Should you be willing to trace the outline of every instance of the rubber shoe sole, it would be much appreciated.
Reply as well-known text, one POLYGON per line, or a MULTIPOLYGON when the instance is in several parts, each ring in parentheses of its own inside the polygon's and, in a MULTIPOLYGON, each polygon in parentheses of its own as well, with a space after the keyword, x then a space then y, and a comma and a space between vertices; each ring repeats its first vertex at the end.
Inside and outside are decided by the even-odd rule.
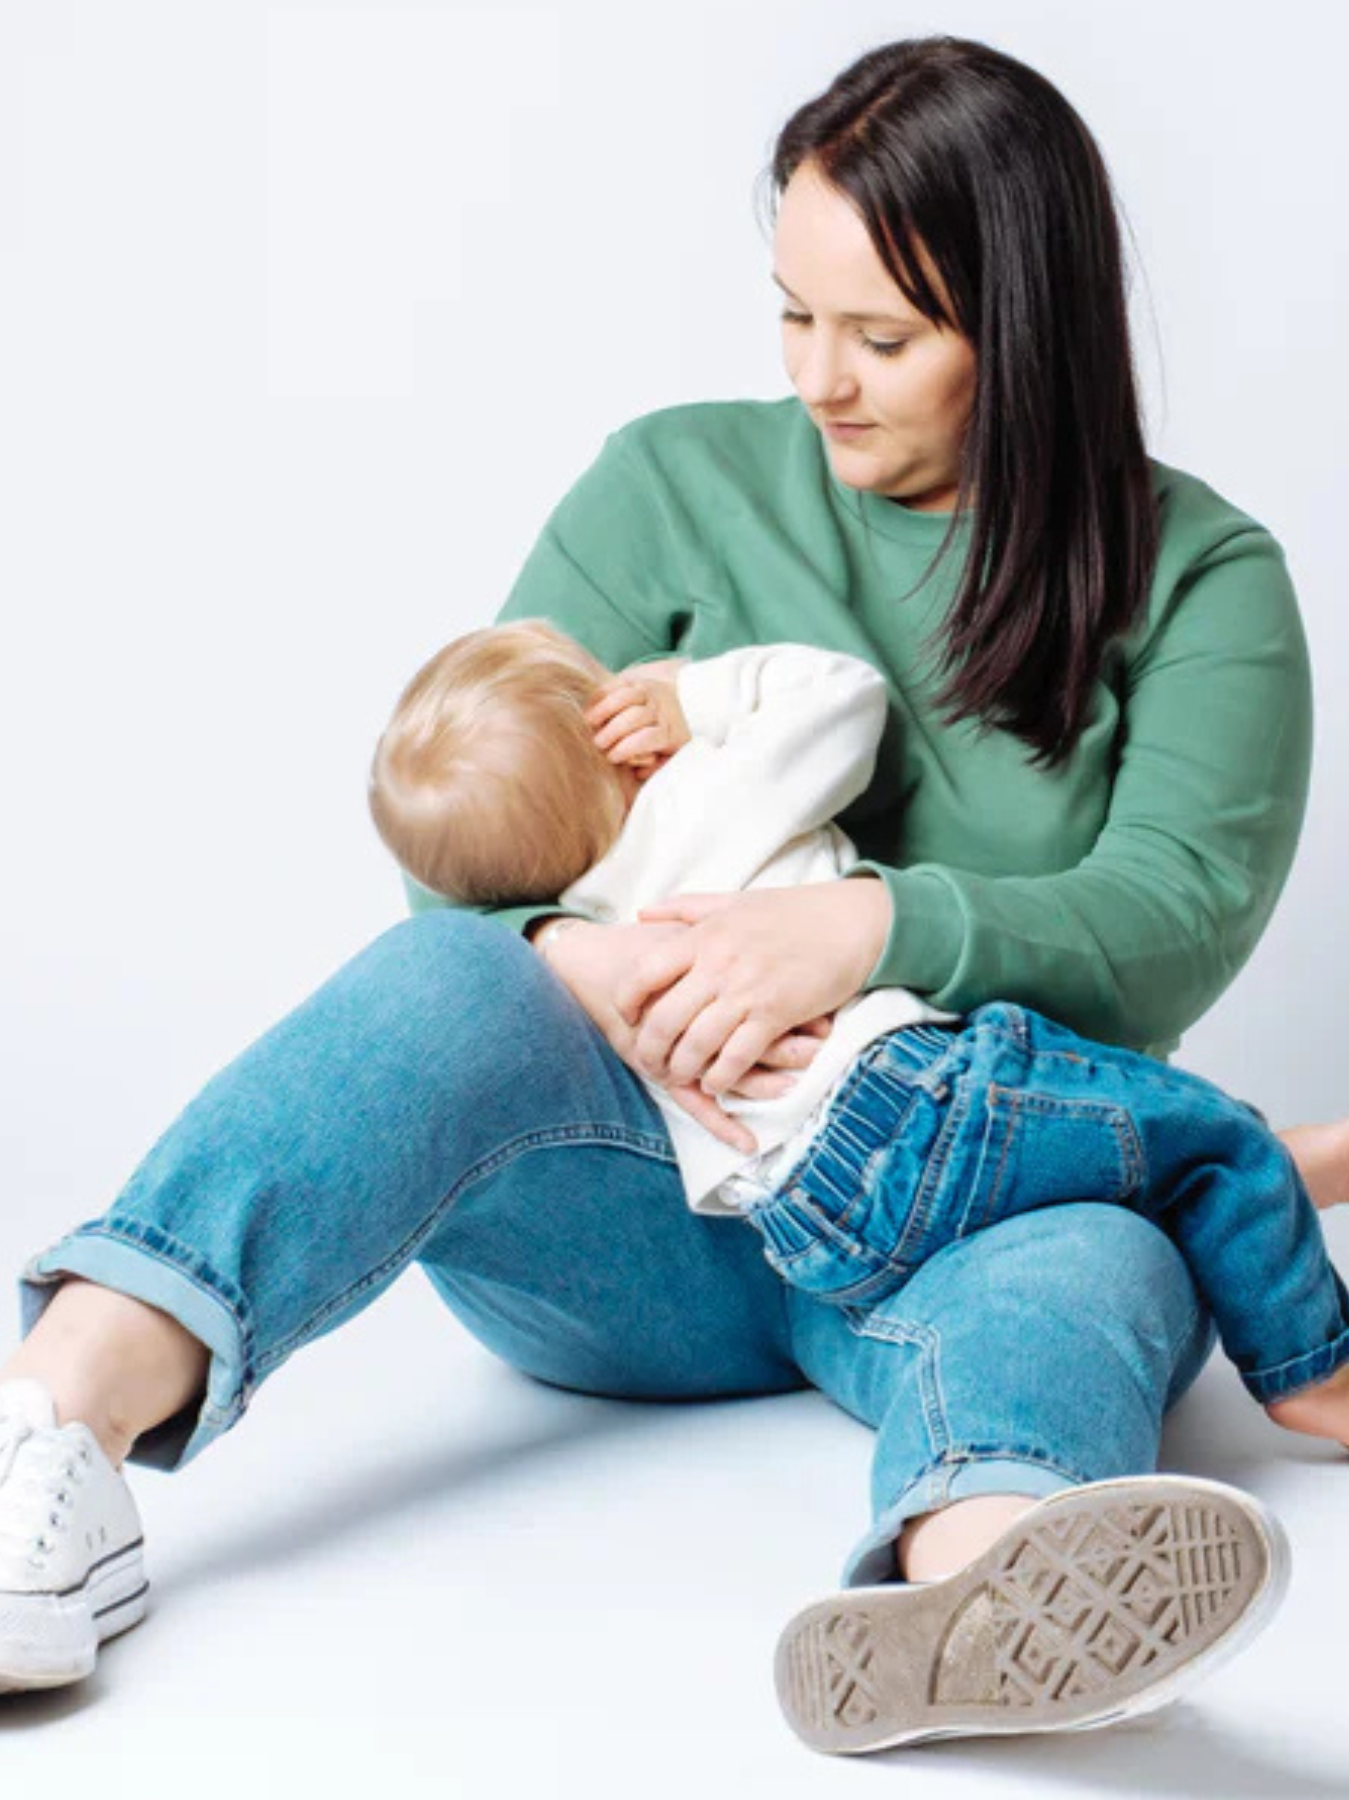
POLYGON ((138 1624, 146 1615, 148 1588, 140 1540, 98 1561, 80 1585, 60 1593, 0 1593, 0 1694, 66 1685, 82 1679, 93 1672, 100 1644, 138 1624))
POLYGON ((788 1624, 778 1644, 775 1672, 779 1701, 793 1730, 813 1749, 857 1754, 934 1738, 1100 1728, 1170 1703, 1251 1640, 1273 1616, 1287 1589, 1290 1558, 1283 1527, 1252 1496, 1222 1483, 1184 1477, 1151 1476, 1094 1483, 1058 1492, 1034 1506, 963 1570, 937 1582, 850 1588, 804 1610, 788 1624))

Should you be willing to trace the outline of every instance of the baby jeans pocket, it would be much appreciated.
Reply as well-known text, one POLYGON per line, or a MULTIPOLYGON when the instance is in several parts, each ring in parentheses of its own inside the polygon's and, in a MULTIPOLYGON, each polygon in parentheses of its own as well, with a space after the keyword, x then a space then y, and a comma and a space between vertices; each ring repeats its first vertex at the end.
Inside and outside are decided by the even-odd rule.
POLYGON ((1145 1162, 1137 1130, 1127 1108, 1107 1101, 990 1084, 985 1093, 986 1121, 977 1174, 969 1187, 960 1235, 1005 1218, 1047 1206, 1080 1202, 1123 1203, 1145 1180, 1145 1162))
POLYGON ((886 1261, 874 1254, 867 1246, 840 1229, 793 1189, 750 1210, 745 1216, 761 1235, 764 1259, 785 1281, 814 1297, 836 1303, 853 1303, 877 1298, 896 1284, 886 1261))

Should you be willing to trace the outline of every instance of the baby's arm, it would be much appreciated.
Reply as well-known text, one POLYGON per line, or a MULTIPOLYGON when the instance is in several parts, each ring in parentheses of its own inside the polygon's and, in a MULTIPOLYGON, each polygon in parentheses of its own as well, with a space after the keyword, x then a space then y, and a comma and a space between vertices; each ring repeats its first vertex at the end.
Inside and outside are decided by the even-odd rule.
POLYGON ((736 891, 751 884, 791 841, 826 824, 865 789, 872 774, 887 709, 887 686, 875 668, 856 657, 794 644, 743 647, 708 659, 689 660, 677 672, 678 696, 690 740, 668 758, 599 868, 568 891, 572 899, 593 902, 602 891, 606 903, 630 911, 676 893, 736 891))
POLYGON ((689 660, 677 675, 678 696, 705 776, 718 784, 718 792, 734 794, 737 810, 754 814, 753 835, 778 834, 778 840, 824 826, 867 789, 873 774, 888 710, 885 680, 873 665, 853 655, 790 642, 747 646, 706 659, 689 660))
POLYGON ((603 687, 599 698, 584 716, 594 732, 597 747, 605 752, 610 763, 629 765, 639 780, 644 781, 690 740, 691 734, 676 688, 676 673, 688 659, 672 659, 635 666, 611 678, 603 687))

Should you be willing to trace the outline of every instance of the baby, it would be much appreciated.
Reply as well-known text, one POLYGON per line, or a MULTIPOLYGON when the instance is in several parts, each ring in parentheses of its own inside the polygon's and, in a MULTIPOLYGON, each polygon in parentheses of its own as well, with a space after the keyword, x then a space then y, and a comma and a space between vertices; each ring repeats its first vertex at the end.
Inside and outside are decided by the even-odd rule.
MULTIPOLYGON (((934 1253, 984 1225, 1043 1205, 1087 1201, 1121 1204, 1163 1224, 1180 1248, 1246 1388, 1282 1426, 1349 1443, 1349 1294, 1328 1259, 1319 1220, 1288 1153, 1253 1110, 1200 1078, 1139 1053, 1090 1042, 1023 1006, 994 1001, 958 1018, 900 987, 863 992, 838 1010, 810 1068, 772 1101, 724 1097, 724 1109, 752 1129, 753 1151, 724 1144, 653 1082, 646 1083, 668 1126, 690 1205, 701 1212, 742 1214, 762 1235, 765 1256, 786 1280, 823 1300, 867 1309, 889 1295, 934 1253)), ((727 891, 839 878, 858 862, 856 850, 832 819, 869 786, 889 705, 883 677, 861 659, 799 644, 756 645, 708 659, 639 664, 615 676, 544 620, 476 630, 437 653, 408 684, 375 751, 370 780, 371 813, 386 844, 416 882, 460 905, 547 903, 597 921, 634 920, 641 907, 681 891, 727 891)))

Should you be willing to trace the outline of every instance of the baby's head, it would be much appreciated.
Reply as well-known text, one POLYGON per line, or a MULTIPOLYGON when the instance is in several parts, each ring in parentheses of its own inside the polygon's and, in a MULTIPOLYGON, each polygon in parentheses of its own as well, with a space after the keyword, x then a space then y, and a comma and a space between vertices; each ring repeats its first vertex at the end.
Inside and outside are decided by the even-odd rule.
POLYGON ((578 643, 542 619, 473 630, 432 656, 406 686, 376 747, 369 778, 369 805, 378 832, 401 866, 422 886, 463 904, 506 905, 552 900, 609 850, 619 833, 638 783, 630 770, 609 763, 584 717, 610 673, 578 643))

